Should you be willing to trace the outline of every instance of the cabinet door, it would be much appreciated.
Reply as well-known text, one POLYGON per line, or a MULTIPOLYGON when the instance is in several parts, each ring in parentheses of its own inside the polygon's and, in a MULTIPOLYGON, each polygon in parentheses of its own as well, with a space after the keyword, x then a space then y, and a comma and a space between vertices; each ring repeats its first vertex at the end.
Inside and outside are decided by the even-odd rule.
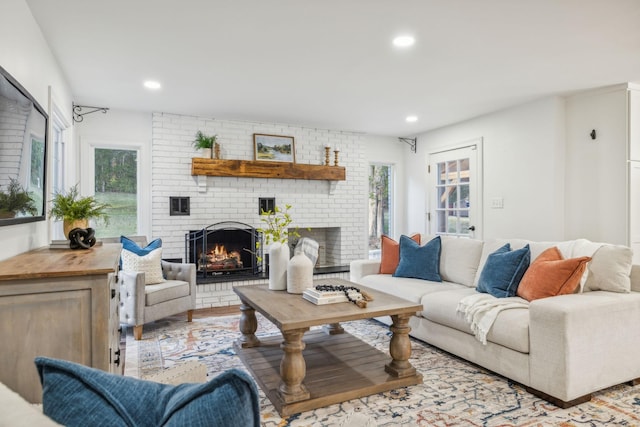
POLYGON ((67 360, 90 366, 92 362, 92 339, 91 335, 92 307, 91 289, 57 291, 32 294, 15 294, 0 297, 0 340, 3 344, 0 361, 0 381, 30 402, 37 403, 42 402, 42 390, 34 362, 35 356, 43 356, 67 360))
POLYGON ((640 91, 631 89, 628 92, 628 126, 629 150, 630 160, 640 161, 640 91))

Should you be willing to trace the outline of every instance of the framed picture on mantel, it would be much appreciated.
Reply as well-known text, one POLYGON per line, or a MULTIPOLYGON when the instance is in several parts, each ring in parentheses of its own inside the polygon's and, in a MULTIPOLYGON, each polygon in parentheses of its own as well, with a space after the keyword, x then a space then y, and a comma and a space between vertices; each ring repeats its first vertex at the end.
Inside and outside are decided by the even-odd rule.
POLYGON ((254 146, 255 160, 260 161, 285 162, 295 163, 295 154, 294 137, 290 136, 281 136, 255 133, 257 134, 253 134, 254 140, 254 146))

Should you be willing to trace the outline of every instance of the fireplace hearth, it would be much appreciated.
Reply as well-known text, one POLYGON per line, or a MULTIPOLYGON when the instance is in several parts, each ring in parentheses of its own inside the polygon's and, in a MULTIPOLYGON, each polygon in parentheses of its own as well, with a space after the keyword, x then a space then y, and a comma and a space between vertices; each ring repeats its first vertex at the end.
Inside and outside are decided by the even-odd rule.
POLYGON ((243 276, 257 276, 262 274, 262 267, 258 260, 261 255, 256 248, 256 242, 260 240, 260 233, 253 227, 245 223, 227 221, 210 225, 200 230, 191 230, 185 236, 185 258, 188 262, 196 264, 198 283, 205 283, 214 282, 218 280, 228 280, 231 276, 239 278, 243 276))

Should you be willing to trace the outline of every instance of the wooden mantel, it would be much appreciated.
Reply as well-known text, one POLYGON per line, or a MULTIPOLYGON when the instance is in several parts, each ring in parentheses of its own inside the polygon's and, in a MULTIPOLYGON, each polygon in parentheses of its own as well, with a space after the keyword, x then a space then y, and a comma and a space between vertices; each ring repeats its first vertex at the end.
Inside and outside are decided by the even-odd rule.
POLYGON ((192 175, 196 175, 231 177, 266 178, 297 179, 316 180, 342 181, 346 180, 346 167, 303 164, 284 162, 256 161, 234 160, 219 160, 204 158, 192 158, 192 175))

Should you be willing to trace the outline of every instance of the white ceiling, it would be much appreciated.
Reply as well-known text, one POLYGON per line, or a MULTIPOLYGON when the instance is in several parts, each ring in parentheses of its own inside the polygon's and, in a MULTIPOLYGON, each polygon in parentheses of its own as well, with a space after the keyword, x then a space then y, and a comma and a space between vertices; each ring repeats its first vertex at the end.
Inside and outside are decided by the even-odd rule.
POLYGON ((407 136, 549 95, 632 81, 640 81, 640 0, 223 0, 26 0, 71 85, 76 103, 118 109, 166 112, 229 119, 274 122, 396 136, 407 136), (416 45, 401 51, 391 45, 392 38, 402 32, 415 35, 416 45), (145 79, 156 79, 162 83, 162 90, 152 93, 141 85, 145 79), (410 113, 420 118, 415 124, 403 121, 410 113))

